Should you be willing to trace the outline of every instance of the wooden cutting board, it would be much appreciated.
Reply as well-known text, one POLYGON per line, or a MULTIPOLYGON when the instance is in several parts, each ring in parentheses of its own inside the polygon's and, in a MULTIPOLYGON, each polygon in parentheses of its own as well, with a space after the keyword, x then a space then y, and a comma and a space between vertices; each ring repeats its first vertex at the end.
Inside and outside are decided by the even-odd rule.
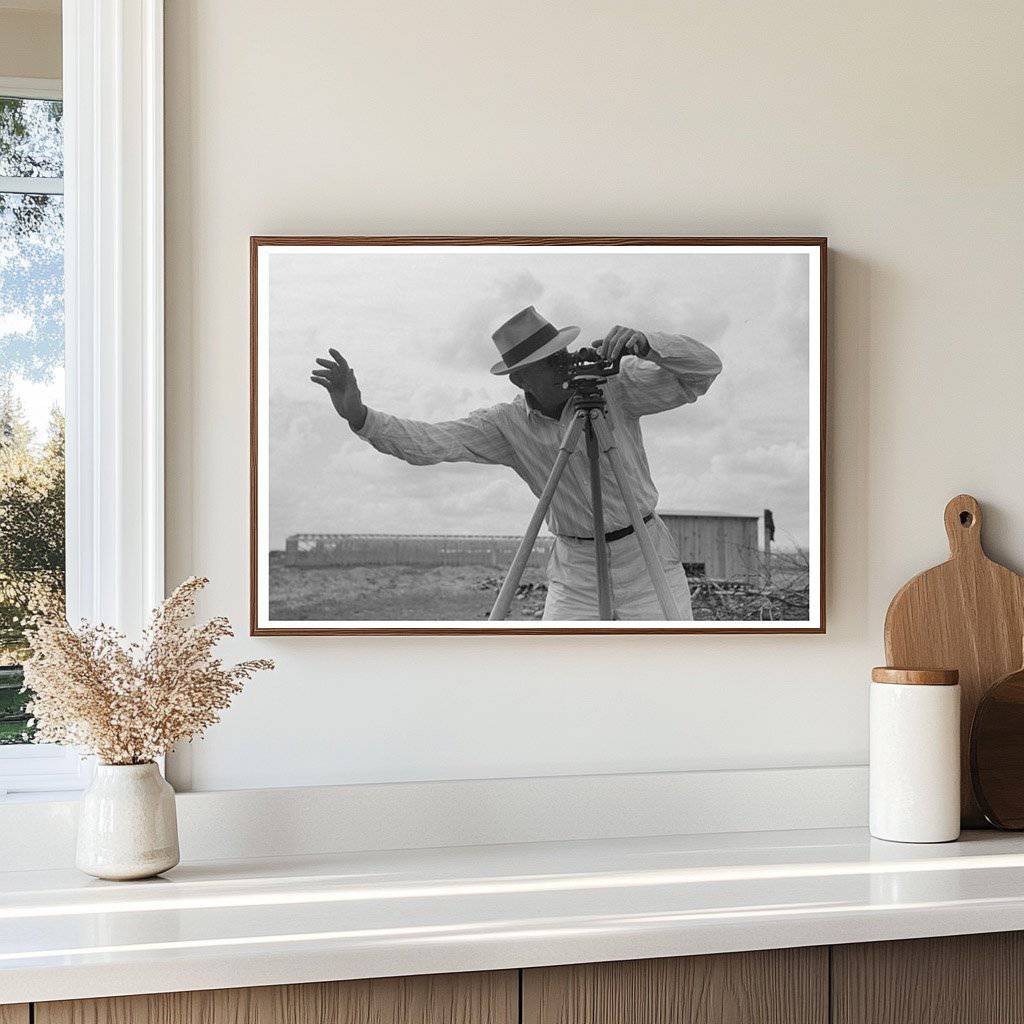
POLYGON ((944 518, 951 559, 914 577, 899 590, 890 603, 885 620, 885 652, 888 666, 903 668, 958 668, 962 692, 961 731, 961 814, 964 827, 985 827, 986 823, 972 792, 969 764, 970 729, 977 704, 991 685, 1020 667, 1022 636, 1024 632, 1024 578, 987 558, 982 545, 982 510, 971 495, 958 495, 946 505, 944 518))

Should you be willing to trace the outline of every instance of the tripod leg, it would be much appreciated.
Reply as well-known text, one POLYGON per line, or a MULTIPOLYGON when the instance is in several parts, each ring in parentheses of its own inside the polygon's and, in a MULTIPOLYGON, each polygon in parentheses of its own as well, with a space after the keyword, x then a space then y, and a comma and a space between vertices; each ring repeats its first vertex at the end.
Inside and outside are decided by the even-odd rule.
POLYGON ((594 429, 602 449, 608 457, 635 532, 662 611, 666 620, 678 621, 681 617, 659 557, 655 549, 641 512, 631 491, 617 450, 612 432, 603 414, 594 420, 594 429))
POLYGON ((600 452, 594 430, 594 421, 600 414, 592 409, 588 414, 585 433, 586 447, 589 463, 593 518, 593 528, 595 543, 595 555, 598 589, 599 619, 603 621, 612 620, 612 608, 607 545, 605 538, 605 531, 599 461, 600 452))
POLYGON ((489 616, 490 621, 504 620, 508 613, 517 588, 527 564, 538 534, 564 469, 578 443, 580 434, 584 427, 583 414, 577 414, 566 431, 560 449, 523 538, 520 544, 489 616))

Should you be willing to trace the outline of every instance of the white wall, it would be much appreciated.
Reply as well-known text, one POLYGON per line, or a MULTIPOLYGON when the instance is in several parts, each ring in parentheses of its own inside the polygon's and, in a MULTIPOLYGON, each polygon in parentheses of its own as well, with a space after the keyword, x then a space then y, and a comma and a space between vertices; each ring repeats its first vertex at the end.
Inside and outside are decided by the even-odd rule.
POLYGON ((60 0, 0 0, 0 77, 60 79, 62 74, 60 0))
POLYGON ((558 773, 860 763, 866 758, 866 680, 881 656, 881 625, 888 598, 909 574, 944 558, 943 503, 963 489, 985 502, 989 551, 1019 569, 1024 567, 1024 420, 1018 409, 1024 350, 1022 160, 1024 8, 1014 1, 936 7, 923 2, 632 3, 440 0, 406 4, 167 0, 168 582, 198 571, 213 578, 204 610, 228 613, 242 633, 247 619, 247 238, 254 233, 828 234, 832 242, 828 631, 825 637, 239 639, 230 653, 276 657, 279 671, 254 683, 192 756, 196 789, 558 773))

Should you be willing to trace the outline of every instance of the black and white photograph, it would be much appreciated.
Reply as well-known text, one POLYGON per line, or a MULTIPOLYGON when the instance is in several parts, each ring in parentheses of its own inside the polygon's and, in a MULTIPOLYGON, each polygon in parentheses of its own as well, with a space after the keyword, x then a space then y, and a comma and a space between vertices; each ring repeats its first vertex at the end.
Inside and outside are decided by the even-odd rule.
POLYGON ((823 587, 824 239, 321 239, 252 239, 252 629, 254 633, 820 631, 824 629, 823 587))

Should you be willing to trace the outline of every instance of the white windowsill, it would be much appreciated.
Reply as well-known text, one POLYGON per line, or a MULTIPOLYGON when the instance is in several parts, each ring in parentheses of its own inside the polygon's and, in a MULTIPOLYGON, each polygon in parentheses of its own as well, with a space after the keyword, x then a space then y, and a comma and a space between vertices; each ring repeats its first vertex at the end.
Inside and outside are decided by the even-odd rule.
POLYGON ((92 778, 94 758, 84 758, 77 752, 51 744, 18 744, 0 746, 0 803, 66 800, 76 799, 92 778))

